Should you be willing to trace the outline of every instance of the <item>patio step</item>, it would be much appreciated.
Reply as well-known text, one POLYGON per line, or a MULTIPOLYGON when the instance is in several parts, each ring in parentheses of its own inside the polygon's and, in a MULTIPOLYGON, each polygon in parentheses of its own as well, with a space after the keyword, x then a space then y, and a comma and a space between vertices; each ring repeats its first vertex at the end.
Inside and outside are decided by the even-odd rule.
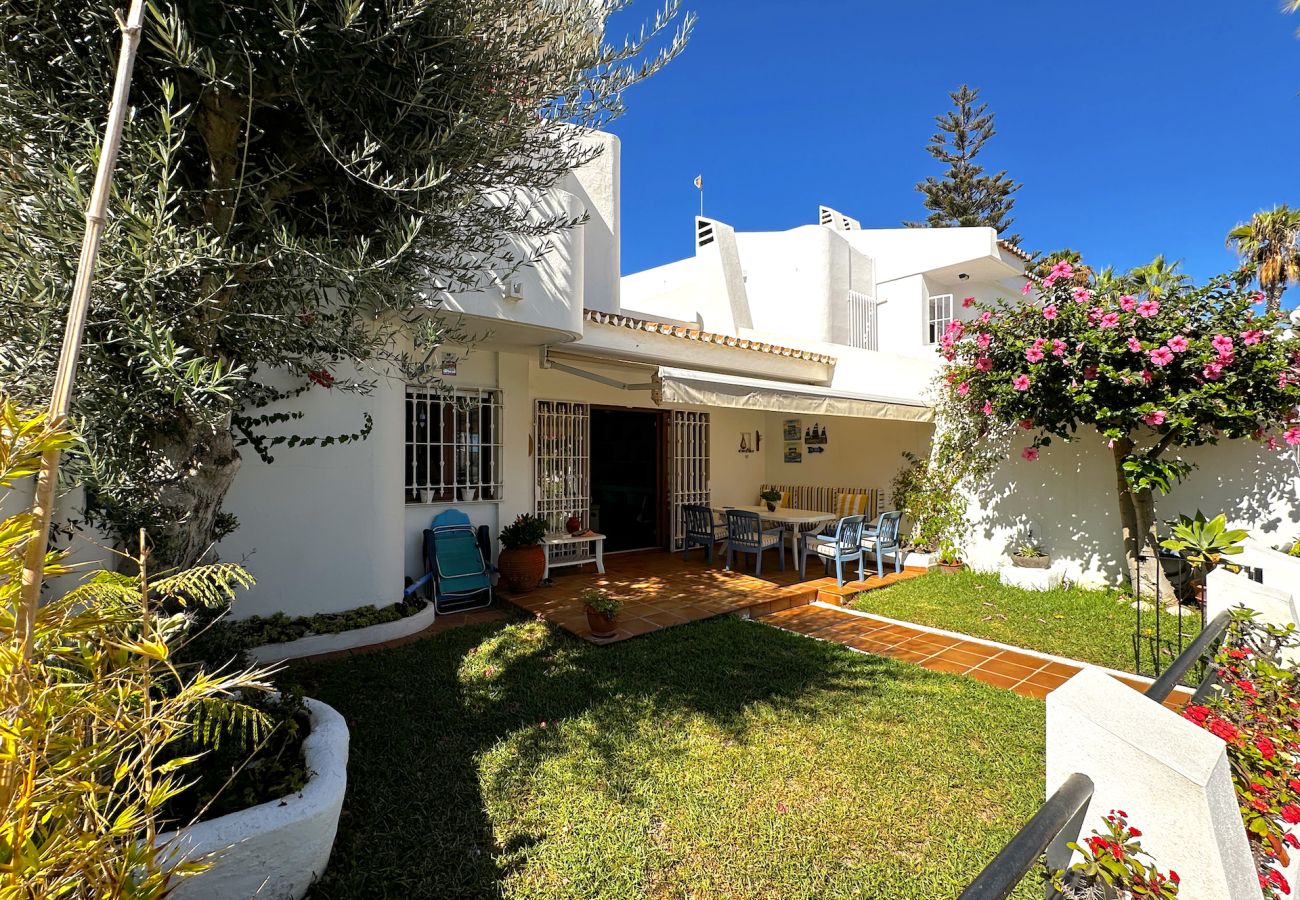
POLYGON ((898 582, 926 574, 927 570, 921 568, 909 567, 898 573, 888 573, 882 578, 872 575, 868 576, 866 580, 847 582, 843 587, 839 586, 833 576, 805 583, 805 586, 816 587, 816 601, 842 607, 848 605, 860 593, 889 586, 898 582))
MULTIPOLYGON (((1056 657, 970 636, 878 617, 820 604, 770 614, 759 620, 766 624, 817 639, 836 642, 855 650, 906 661, 934 671, 965 675, 1039 700, 1090 664, 1061 657, 1056 657)), ((1144 691, 1151 683, 1150 679, 1111 670, 1102 669, 1134 690, 1144 691)), ((1180 709, 1190 696, 1190 692, 1179 687, 1164 703, 1172 709, 1180 709)))

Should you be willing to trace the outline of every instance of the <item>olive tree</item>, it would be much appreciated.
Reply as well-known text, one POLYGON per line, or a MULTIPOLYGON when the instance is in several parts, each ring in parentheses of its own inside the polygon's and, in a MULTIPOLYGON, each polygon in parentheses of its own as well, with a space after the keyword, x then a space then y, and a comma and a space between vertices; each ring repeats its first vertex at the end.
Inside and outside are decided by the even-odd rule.
MULTIPOLYGON (((435 314, 441 292, 473 289, 487 273, 525 264, 509 240, 524 237, 545 253, 547 237, 581 220, 548 212, 539 199, 559 178, 600 152, 580 134, 621 114, 624 90, 658 70, 684 48, 693 20, 671 0, 636 35, 612 44, 604 38, 605 21, 631 0, 156 0, 147 22, 85 336, 73 413, 90 449, 81 461, 92 513, 120 536, 148 528, 158 558, 173 566, 198 562, 235 523, 221 508, 246 444, 268 423, 257 408, 310 389, 367 390, 385 373, 423 379, 434 347, 450 336, 435 314), (269 387, 268 371, 287 371, 301 381, 289 394, 269 387), (404 353, 402 335, 413 337, 416 353, 404 353)), ((53 376, 112 71, 115 24, 110 7, 81 0, 10 0, 0 24, 0 381, 22 402, 41 403, 53 376)), ((302 435, 295 444, 364 438, 368 421, 348 435, 302 435)))

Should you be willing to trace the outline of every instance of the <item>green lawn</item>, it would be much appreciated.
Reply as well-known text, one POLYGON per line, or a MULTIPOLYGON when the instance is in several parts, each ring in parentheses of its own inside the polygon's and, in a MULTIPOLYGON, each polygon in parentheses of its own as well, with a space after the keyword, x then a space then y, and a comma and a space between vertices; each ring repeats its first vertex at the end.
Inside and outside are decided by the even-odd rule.
MULTIPOLYGON (((605 647, 587 645, 534 620, 457 629, 406 647, 295 668, 307 691, 343 712, 353 730, 348 795, 329 870, 312 898, 611 898, 880 898, 926 900, 954 896, 1042 801, 1044 706, 1008 691, 793 635, 760 624, 724 617, 605 647)), ((1041 887, 1025 884, 1016 897, 1041 897, 1041 887)))
MULTIPOLYGON (((1092 590, 1070 587, 1040 593, 1002 586, 996 574, 966 572, 953 575, 932 574, 859 595, 852 605, 857 609, 887 617, 949 630, 1128 671, 1134 671, 1133 636, 1137 619, 1126 592, 1115 590, 1092 590)), ((1153 613, 1143 611, 1143 629, 1152 631, 1143 647, 1143 673, 1151 674, 1150 647, 1155 625, 1153 613)), ((1200 630, 1200 613, 1188 606, 1183 615, 1184 643, 1200 630)), ((1176 642, 1178 619, 1167 612, 1161 618, 1161 640, 1176 642)), ((1176 647, 1165 649, 1165 660, 1171 659, 1176 647)))

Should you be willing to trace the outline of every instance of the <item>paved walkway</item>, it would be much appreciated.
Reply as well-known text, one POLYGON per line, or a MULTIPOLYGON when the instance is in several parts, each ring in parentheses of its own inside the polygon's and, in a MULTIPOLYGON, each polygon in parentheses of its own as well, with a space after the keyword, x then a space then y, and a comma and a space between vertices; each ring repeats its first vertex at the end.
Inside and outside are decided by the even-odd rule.
MULTIPOLYGON (((932 670, 964 675, 1040 700, 1082 670, 1086 664, 955 633, 904 623, 818 603, 765 615, 760 621, 783 629, 815 638, 837 642, 857 650, 907 661, 932 670)), ((1144 691, 1151 684, 1149 679, 1103 669, 1134 690, 1144 691)), ((1176 691, 1165 704, 1177 710, 1186 700, 1188 692, 1176 691)))

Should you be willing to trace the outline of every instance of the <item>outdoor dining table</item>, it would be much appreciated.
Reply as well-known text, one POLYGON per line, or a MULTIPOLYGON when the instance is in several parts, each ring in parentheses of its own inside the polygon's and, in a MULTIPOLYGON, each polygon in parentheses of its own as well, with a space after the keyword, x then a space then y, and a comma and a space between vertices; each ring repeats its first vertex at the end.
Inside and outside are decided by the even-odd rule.
POLYGON ((756 513, 764 520, 777 523, 789 529, 791 533, 791 547, 796 566, 799 558, 799 542, 802 534, 806 533, 815 526, 833 521, 837 518, 833 513, 785 507, 779 507, 774 511, 769 511, 765 504, 755 506, 735 506, 725 507, 720 511, 725 519, 725 512, 729 509, 756 513))

